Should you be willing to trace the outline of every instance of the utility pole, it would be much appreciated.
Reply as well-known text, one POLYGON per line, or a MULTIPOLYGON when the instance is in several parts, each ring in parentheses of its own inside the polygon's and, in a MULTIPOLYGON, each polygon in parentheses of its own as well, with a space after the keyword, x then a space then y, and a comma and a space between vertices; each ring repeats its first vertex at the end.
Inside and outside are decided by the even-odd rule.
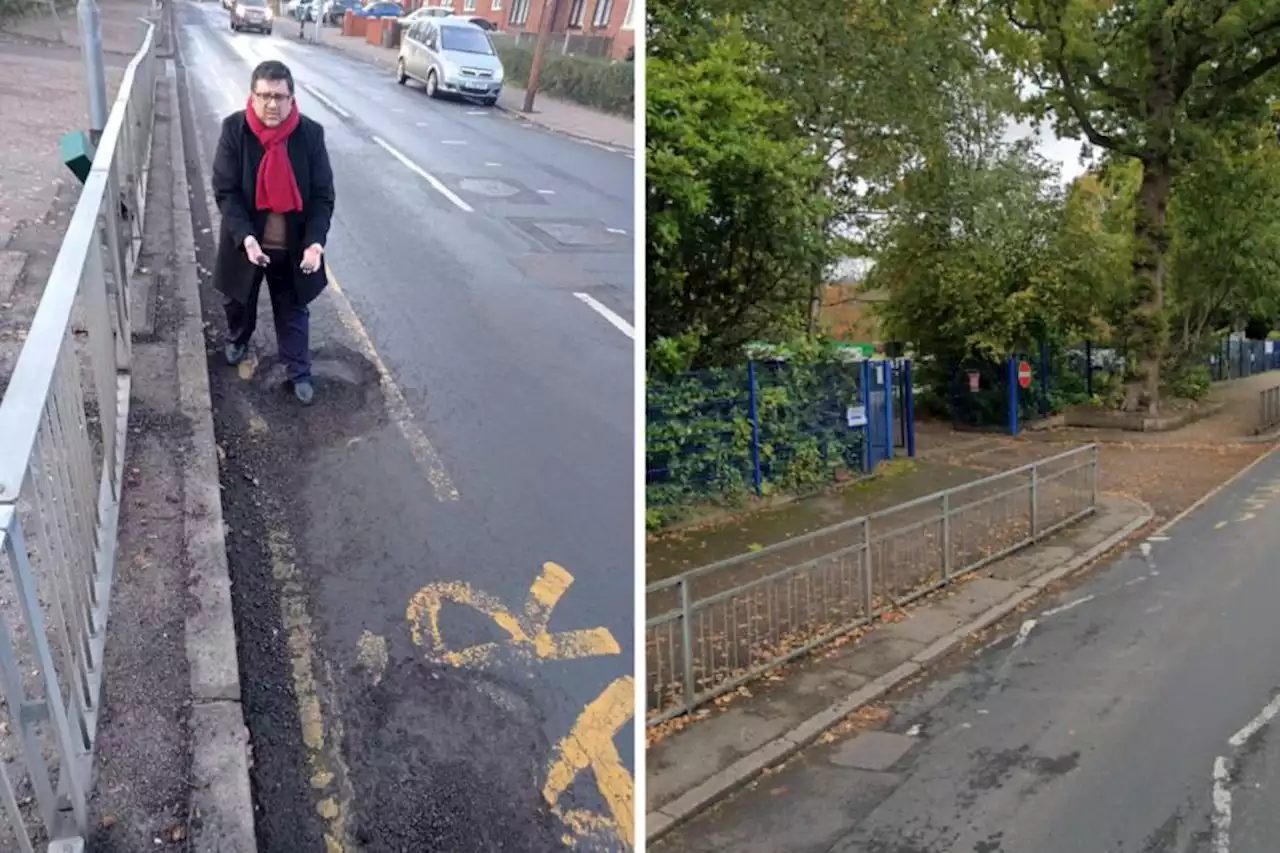
POLYGON ((558 0, 543 0, 543 13, 539 23, 539 29, 535 45, 523 107, 523 112, 530 114, 533 110, 535 97, 537 92, 541 68, 552 25, 558 11, 558 0))
POLYGON ((86 67, 89 99, 90 138, 95 146, 99 143, 107 121, 108 109, 99 10, 96 0, 78 0, 77 10, 83 55, 86 67))

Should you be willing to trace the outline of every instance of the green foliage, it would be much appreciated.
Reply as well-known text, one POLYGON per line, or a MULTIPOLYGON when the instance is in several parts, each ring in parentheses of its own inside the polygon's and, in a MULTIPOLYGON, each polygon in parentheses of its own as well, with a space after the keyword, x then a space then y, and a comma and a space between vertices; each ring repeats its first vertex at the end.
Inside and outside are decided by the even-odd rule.
POLYGON ((1176 398, 1191 400, 1200 400, 1207 396, 1211 387, 1211 376, 1208 366, 1203 364, 1195 364, 1173 374, 1166 387, 1166 392, 1176 398))
POLYGON ((1003 57, 1009 69, 1023 73, 1038 92, 1027 104, 1036 115, 1052 115, 1061 136, 1085 136, 1091 143, 1119 157, 1139 160, 1142 168, 1133 213, 1132 277, 1124 326, 1144 388, 1132 385, 1125 408, 1158 407, 1159 374, 1169 346, 1170 314, 1167 308, 1165 274, 1174 237, 1167 211, 1176 180, 1221 140, 1262 124, 1268 117, 1267 101, 1276 93, 1272 71, 1280 62, 1280 1, 1266 0, 1244 3, 1121 0, 1101 5, 1094 0, 1004 0, 998 3, 970 4, 987 23, 986 43, 1003 57))
POLYGON ((831 245, 823 229, 831 204, 819 191, 824 166, 788 115, 786 105, 767 94, 762 70, 768 55, 730 19, 722 19, 705 39, 688 45, 689 55, 679 60, 658 54, 647 59, 646 139, 647 321, 650 337, 698 341, 693 367, 739 362, 743 345, 754 339, 786 339, 805 326, 809 293, 831 259, 831 245))
MULTIPOLYGON (((748 370, 740 367, 663 377, 650 374, 646 384, 646 520, 651 530, 677 519, 697 504, 739 504, 753 496, 753 431, 750 416, 750 390, 748 370)), ((758 366, 758 393, 759 451, 765 495, 806 492, 827 485, 844 473, 861 471, 863 432, 846 427, 845 408, 859 403, 858 364, 818 362, 766 364, 758 366)))
MULTIPOLYGON (((630 118, 635 113, 635 63, 611 61, 594 57, 563 54, 549 48, 544 55, 539 82, 539 91, 551 96, 568 100, 590 107, 630 118)), ((519 45, 507 38, 497 37, 494 41, 508 81, 522 87, 527 85, 534 52, 532 45, 519 45)))

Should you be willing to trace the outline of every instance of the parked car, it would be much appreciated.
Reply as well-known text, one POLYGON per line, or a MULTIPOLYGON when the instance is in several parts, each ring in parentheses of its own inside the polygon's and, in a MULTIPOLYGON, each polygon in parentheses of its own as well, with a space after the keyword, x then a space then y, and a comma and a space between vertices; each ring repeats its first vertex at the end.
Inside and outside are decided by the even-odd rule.
POLYGON ((422 18, 441 17, 448 17, 454 14, 451 8, 444 8, 427 6, 423 6, 410 13, 405 20, 417 20, 422 18))
POLYGON ((480 17, 466 17, 464 19, 486 31, 496 31, 498 28, 496 24, 486 18, 480 17))
POLYGON ((411 78, 424 84, 429 97, 437 98, 447 94, 477 100, 491 107, 498 101, 504 78, 504 70, 488 32, 462 17, 425 17, 412 22, 402 37, 396 72, 396 79, 402 86, 411 78))
POLYGON ((357 17, 372 18, 404 17, 403 7, 399 3, 386 0, 380 0, 380 2, 374 2, 362 8, 354 9, 353 12, 357 17))
POLYGON ((273 15, 272 11, 268 6, 266 0, 236 0, 231 16, 230 26, 233 31, 240 32, 250 30, 268 34, 272 33, 273 15))
POLYGON ((356 12, 362 7, 360 0, 330 0, 324 7, 323 19, 326 24, 339 24, 345 16, 347 11, 356 12))

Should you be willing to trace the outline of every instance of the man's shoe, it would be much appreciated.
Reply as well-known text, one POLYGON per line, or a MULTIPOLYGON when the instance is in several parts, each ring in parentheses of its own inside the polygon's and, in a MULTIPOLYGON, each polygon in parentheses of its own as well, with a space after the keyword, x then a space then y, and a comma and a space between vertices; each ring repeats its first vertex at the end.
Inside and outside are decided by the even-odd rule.
POLYGON ((245 344, 228 343, 225 348, 224 353, 226 362, 231 366, 235 366, 244 361, 248 354, 248 346, 245 344))
POLYGON ((293 389, 295 397, 304 405, 311 405, 314 399, 314 389, 310 380, 298 380, 293 383, 293 389))

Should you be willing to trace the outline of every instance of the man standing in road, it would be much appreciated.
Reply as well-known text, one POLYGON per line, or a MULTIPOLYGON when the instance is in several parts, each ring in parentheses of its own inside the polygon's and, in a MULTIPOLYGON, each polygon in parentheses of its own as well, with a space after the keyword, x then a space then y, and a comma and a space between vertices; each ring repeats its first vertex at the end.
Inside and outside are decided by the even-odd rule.
POLYGON ((231 114, 223 122, 212 171, 212 188, 222 217, 213 286, 223 294, 228 327, 225 358, 233 366, 245 360, 256 324, 259 292, 264 277, 268 286, 280 357, 296 398, 306 406, 315 398, 311 375, 308 306, 328 284, 323 257, 335 201, 333 178, 322 125, 299 113, 292 74, 284 63, 269 59, 253 69, 248 109, 231 114))

